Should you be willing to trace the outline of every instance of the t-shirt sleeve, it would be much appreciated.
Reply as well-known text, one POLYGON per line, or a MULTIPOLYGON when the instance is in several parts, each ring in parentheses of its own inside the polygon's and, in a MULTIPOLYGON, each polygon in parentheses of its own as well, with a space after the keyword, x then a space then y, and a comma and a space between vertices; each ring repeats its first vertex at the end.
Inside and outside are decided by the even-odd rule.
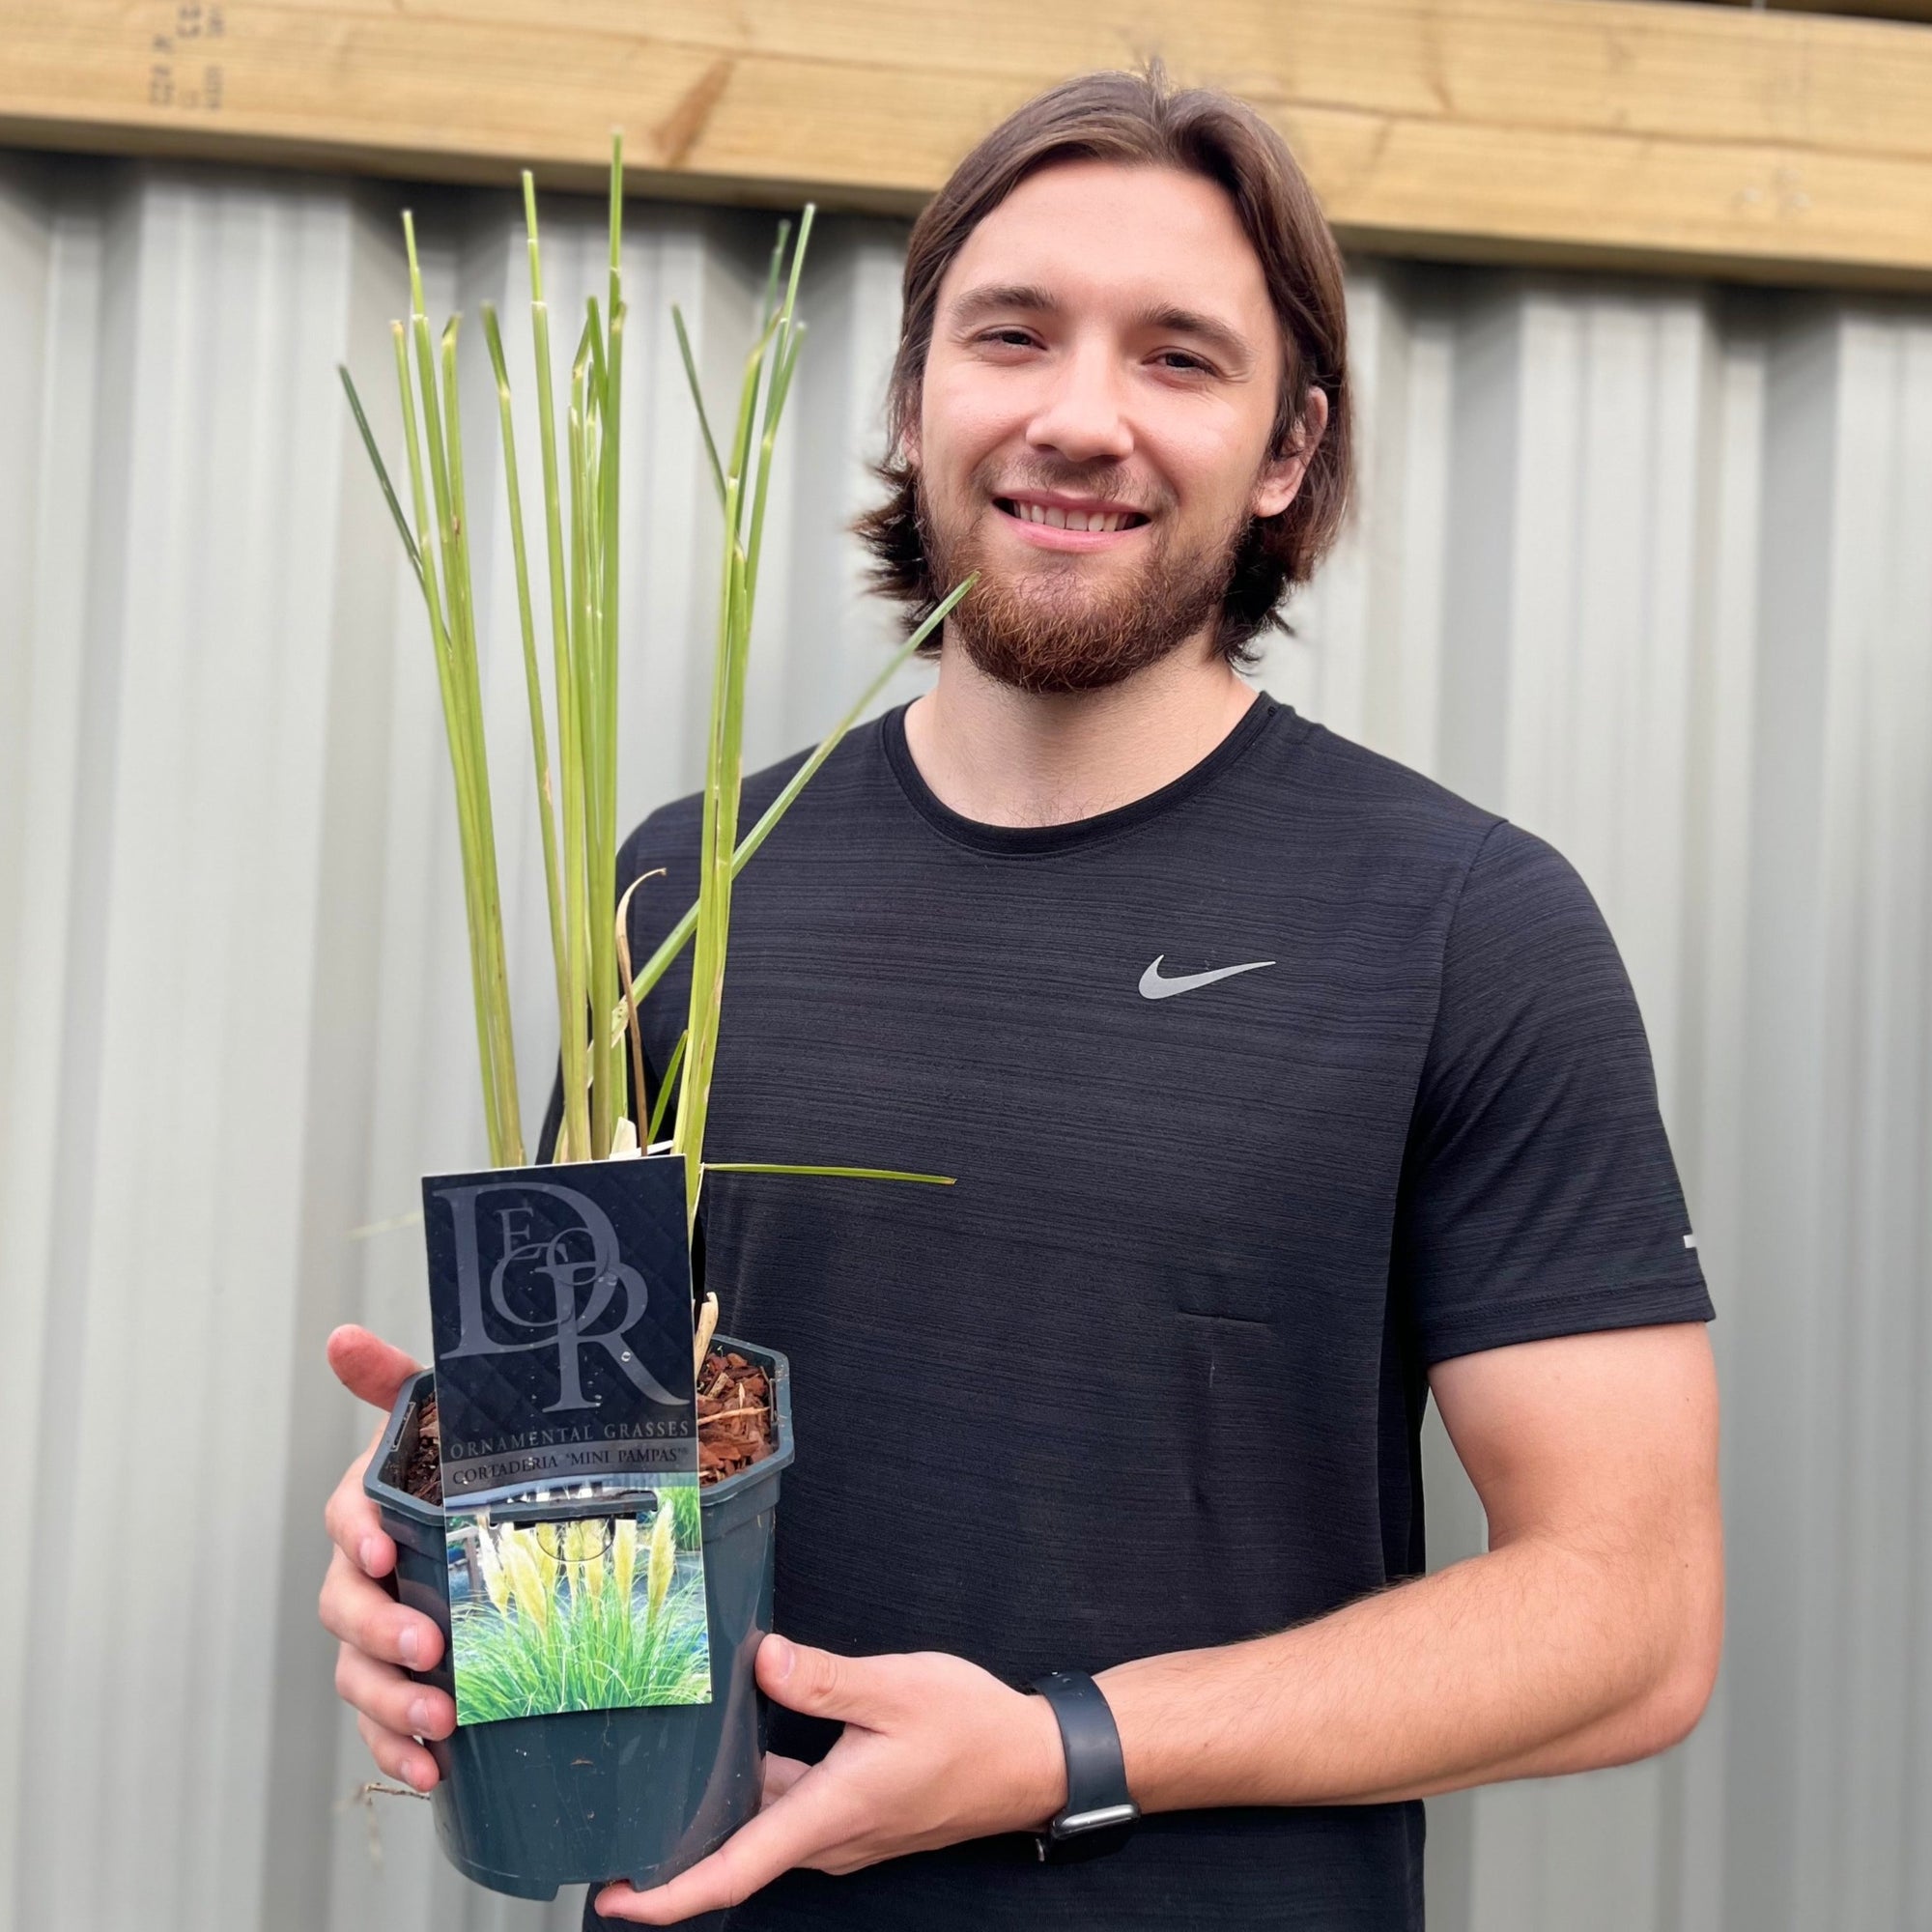
POLYGON ((1505 822, 1490 832, 1469 869, 1446 939, 1437 1017, 1415 1100, 1398 1205, 1394 1263, 1428 1361, 1564 1334, 1713 1318, 1659 1106, 1649 1048, 1629 980, 1601 913, 1576 871, 1549 846, 1505 822))

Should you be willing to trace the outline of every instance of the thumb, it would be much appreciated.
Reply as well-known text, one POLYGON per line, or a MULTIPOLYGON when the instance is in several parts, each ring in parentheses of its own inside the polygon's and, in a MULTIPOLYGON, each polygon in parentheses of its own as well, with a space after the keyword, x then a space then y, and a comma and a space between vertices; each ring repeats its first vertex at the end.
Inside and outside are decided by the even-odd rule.
POLYGON ((327 1362, 341 1383, 355 1396, 385 1411, 393 1406, 398 1391, 419 1367, 410 1355, 358 1325, 349 1324, 336 1328, 327 1340, 327 1362))
POLYGON ((795 1643, 773 1633, 762 1639, 754 1664, 760 1689, 783 1707, 801 1714, 858 1724, 865 1729, 880 1728, 893 1703, 878 1659, 845 1657, 795 1643))

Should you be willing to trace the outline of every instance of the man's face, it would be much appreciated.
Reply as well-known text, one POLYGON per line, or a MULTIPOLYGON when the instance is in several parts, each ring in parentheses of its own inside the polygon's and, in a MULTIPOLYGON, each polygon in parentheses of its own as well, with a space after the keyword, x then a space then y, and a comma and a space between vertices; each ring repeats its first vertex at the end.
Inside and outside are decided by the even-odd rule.
POLYGON ((936 581, 948 585, 974 569, 982 579, 947 627, 987 674, 1034 693, 1093 689, 1115 683, 1163 657, 1217 620, 1236 545, 1252 517, 1275 515, 1293 499, 1306 458, 1269 461, 1284 352, 1260 264, 1223 189, 1207 180, 1171 169, 1082 161, 1055 165, 1027 180, 974 230, 942 279, 911 459, 918 475, 923 534, 936 581))

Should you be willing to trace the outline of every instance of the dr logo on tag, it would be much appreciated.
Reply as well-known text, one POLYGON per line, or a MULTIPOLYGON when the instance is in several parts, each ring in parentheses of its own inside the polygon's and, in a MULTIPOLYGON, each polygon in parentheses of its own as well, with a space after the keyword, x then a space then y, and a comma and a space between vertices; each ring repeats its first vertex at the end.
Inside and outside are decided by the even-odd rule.
POLYGON ((616 1481, 696 1468, 691 1284, 682 1161, 660 1158, 429 1178, 423 1182, 444 1495, 481 1501, 542 1486, 616 1481))
POLYGON ((582 1387, 579 1353, 586 1349, 604 1350, 639 1391, 661 1405, 681 1400, 662 1385, 623 1340, 648 1309, 650 1289, 640 1273, 621 1259, 615 1229, 600 1206, 582 1191, 554 1182, 527 1180, 515 1183, 450 1188, 440 1195, 454 1215, 461 1336, 445 1356, 497 1355, 554 1348, 559 1394, 547 1412, 600 1406, 582 1387), (545 1237, 532 1233, 529 1202, 489 1210, 500 1229, 500 1249, 487 1279, 488 1306, 511 1328, 527 1332, 525 1340, 497 1340, 485 1321, 477 1204, 488 1194, 542 1195, 566 1205, 578 1217, 578 1225, 554 1228, 545 1237), (544 1281, 549 1283, 549 1304, 530 1316, 519 1311, 542 1302, 544 1281), (604 1321, 622 1293, 623 1299, 614 1320, 604 1321))

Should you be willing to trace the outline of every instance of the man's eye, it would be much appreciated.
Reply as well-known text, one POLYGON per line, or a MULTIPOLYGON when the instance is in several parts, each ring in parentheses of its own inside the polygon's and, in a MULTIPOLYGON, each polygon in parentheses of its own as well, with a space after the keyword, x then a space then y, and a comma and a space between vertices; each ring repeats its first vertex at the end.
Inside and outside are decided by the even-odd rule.
POLYGON ((1188 352, 1175 351, 1160 352, 1156 359, 1162 366, 1184 373, 1212 373, 1210 366, 1203 358, 1188 352))
POLYGON ((1034 343, 1034 338, 1029 330, 1017 327, 986 330, 980 339, 984 343, 997 346, 1031 347, 1034 343))

